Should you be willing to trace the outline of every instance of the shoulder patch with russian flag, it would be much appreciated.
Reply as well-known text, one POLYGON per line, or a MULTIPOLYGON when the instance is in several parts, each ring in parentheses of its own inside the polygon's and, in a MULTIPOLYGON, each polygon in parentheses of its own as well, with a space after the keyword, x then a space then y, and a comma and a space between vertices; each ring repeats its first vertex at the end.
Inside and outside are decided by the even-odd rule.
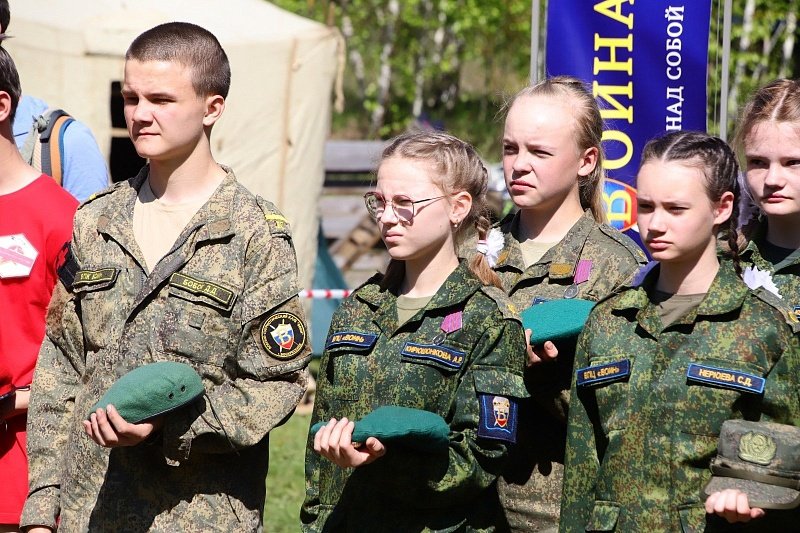
POLYGON ((516 443, 518 412, 517 402, 512 398, 497 395, 485 394, 479 394, 480 412, 478 431, 478 436, 486 438, 516 443))

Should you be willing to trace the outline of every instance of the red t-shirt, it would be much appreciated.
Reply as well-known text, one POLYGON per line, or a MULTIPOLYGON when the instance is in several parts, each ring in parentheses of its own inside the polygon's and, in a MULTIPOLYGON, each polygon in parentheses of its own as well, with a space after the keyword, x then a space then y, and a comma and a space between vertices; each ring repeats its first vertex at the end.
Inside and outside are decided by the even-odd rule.
MULTIPOLYGON (((41 344, 44 337, 46 312, 57 277, 56 270, 64 255, 62 249, 71 239, 72 223, 78 202, 49 177, 43 175, 22 189, 0 197, 0 275, 10 272, 7 264, 4 270, 2 263, 13 260, 29 264, 30 258, 21 258, 13 254, 31 255, 28 246, 18 246, 20 234, 37 251, 28 275, 19 276, 19 272, 12 272, 16 277, 0 277, 0 359, 1 375, 10 375, 14 386, 22 387, 30 384, 41 344)), ((0 424, 0 517, 0 524, 18 524, 22 509, 28 490, 26 447, 26 416, 20 415, 0 424)))

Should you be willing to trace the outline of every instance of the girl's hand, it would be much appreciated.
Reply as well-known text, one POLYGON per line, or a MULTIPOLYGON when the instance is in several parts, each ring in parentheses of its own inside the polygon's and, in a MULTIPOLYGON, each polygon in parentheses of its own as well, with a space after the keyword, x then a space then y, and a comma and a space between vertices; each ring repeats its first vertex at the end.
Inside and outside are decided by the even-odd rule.
POLYGON ((558 350, 552 341, 546 341, 540 348, 534 349, 530 344, 530 340, 532 333, 532 329, 526 329, 525 332, 526 339, 527 361, 527 366, 532 366, 537 364, 554 360, 558 354, 558 350))
POLYGON ((383 456, 386 451, 385 446, 377 439, 371 436, 362 446, 352 442, 352 435, 354 428, 354 423, 345 417, 338 421, 334 417, 316 433, 314 440, 314 450, 342 468, 356 467, 368 464, 383 456))
POLYGON ((765 510, 758 508, 750 508, 747 494, 735 489, 728 489, 711 494, 707 499, 705 505, 706 512, 709 514, 716 514, 723 517, 730 523, 745 522, 764 516, 765 510))

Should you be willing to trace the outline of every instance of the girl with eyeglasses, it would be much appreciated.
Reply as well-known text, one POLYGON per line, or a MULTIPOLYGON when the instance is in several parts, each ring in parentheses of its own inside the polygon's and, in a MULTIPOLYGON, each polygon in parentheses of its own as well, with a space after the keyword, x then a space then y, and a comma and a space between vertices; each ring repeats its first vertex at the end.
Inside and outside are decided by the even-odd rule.
POLYGON ((752 291, 740 278, 741 267, 735 248, 728 257, 718 257, 718 240, 737 241, 738 166, 733 151, 720 139, 700 132, 674 132, 649 142, 644 148, 638 176, 638 224, 641 237, 657 265, 635 286, 627 287, 596 305, 578 340, 571 394, 560 532, 609 531, 797 531, 797 513, 759 510, 745 516, 752 524, 727 525, 725 510, 707 506, 703 492, 712 475, 722 423, 730 418, 799 425, 800 350, 795 326, 778 298, 763 289, 752 291))
POLYGON ((525 394, 522 378, 524 354, 517 348, 525 343, 521 325, 484 256, 478 253, 470 262, 458 258, 455 245, 476 231, 483 240, 490 225, 485 212, 488 173, 473 147, 445 133, 408 133, 394 139, 384 151, 377 172, 376 189, 365 196, 366 207, 376 221, 391 259, 385 275, 376 275, 345 300, 333 316, 320 367, 312 424, 323 422, 321 429, 310 432, 306 457, 307 493, 300 516, 305 531, 401 531, 446 530, 493 531, 500 511, 495 482, 517 430, 517 400, 525 394), (428 445, 424 438, 386 443, 372 436, 359 443, 353 443, 354 424, 383 406, 401 406, 440 415, 449 432, 444 446, 428 445))
MULTIPOLYGON (((569 76, 557 76, 520 90, 507 106, 503 135, 503 167, 507 188, 518 211, 501 222, 490 234, 488 243, 499 243, 499 249, 488 252, 493 265, 513 303, 520 311, 548 300, 577 298, 594 301, 602 299, 630 280, 644 261, 644 254, 628 237, 606 224, 602 206, 603 152, 601 144, 603 121, 596 101, 580 80, 569 76)), ((520 435, 499 484, 501 498, 509 525, 514 532, 554 528, 558 523, 569 385, 573 366, 575 338, 555 344, 550 341, 527 349, 526 385, 531 397, 520 404, 520 435)))

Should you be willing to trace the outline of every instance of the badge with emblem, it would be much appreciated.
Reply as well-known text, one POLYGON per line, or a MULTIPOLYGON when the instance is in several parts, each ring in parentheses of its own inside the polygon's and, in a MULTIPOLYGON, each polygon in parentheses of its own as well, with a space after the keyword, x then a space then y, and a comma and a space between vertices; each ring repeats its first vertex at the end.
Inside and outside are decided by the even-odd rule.
POLYGON ((15 234, 13 235, 0 236, 0 278, 12 278, 29 277, 38 254, 38 252, 23 234, 15 234))
POLYGON ((790 314, 790 320, 794 322, 800 322, 800 305, 797 305, 793 306, 792 311, 790 314))
POLYGON ((777 447, 775 441, 770 437, 763 434, 752 432, 748 432, 740 438, 738 455, 742 460, 753 463, 766 466, 770 464, 776 453, 777 447))
POLYGON ((261 343, 269 355, 280 360, 288 360, 293 358, 306 347, 306 329, 302 320, 294 314, 286 312, 278 312, 266 318, 262 324, 260 330, 261 343))

